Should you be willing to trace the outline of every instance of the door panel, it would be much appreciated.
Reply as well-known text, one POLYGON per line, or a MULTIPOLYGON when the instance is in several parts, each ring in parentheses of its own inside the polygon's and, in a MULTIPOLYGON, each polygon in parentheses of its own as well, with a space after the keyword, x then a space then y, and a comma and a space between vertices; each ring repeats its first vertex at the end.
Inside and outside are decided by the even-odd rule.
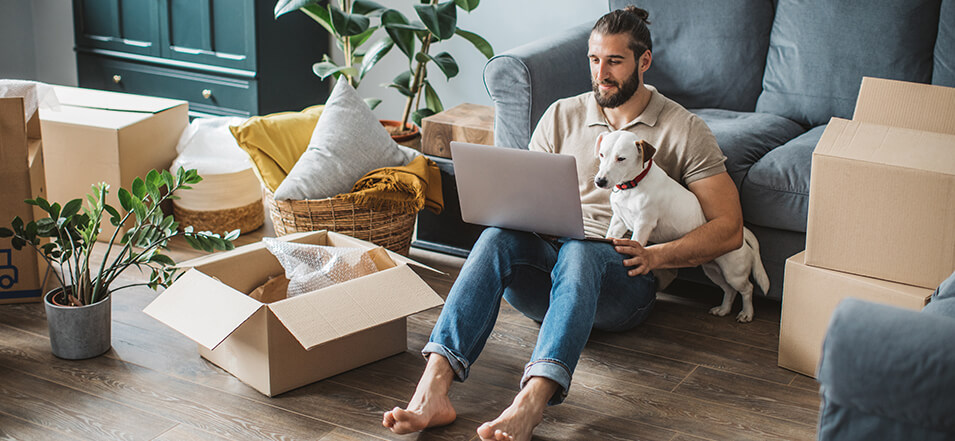
POLYGON ((159 0, 74 0, 75 34, 77 45, 147 55, 156 56, 160 55, 159 34, 159 0))
POLYGON ((183 61, 241 69, 254 70, 255 62, 253 58, 255 35, 253 11, 255 6, 253 0, 162 0, 164 4, 163 13, 166 18, 163 33, 163 56, 183 61))

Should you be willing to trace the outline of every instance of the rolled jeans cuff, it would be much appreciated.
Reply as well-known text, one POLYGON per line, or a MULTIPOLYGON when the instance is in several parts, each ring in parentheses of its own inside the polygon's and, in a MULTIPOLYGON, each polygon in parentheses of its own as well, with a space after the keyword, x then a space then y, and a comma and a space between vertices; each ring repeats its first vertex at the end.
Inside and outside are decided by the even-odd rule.
POLYGON ((562 403, 567 396, 571 381, 571 373, 569 368, 563 363, 554 359, 540 359, 531 362, 526 365, 520 386, 523 389, 531 377, 537 376, 547 378, 557 383, 561 388, 548 400, 548 405, 556 405, 562 403))
POLYGON ((461 382, 465 381, 469 373, 469 363, 467 359, 449 348, 441 344, 433 342, 428 342, 421 351, 422 355, 426 358, 433 353, 438 354, 447 359, 455 375, 455 380, 461 382))

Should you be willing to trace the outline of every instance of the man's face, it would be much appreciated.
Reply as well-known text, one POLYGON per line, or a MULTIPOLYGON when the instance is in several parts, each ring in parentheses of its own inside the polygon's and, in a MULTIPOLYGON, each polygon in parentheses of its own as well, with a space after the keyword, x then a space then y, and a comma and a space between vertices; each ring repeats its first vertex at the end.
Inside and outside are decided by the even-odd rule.
POLYGON ((592 77, 592 85, 596 100, 600 106, 608 108, 618 107, 628 101, 642 84, 642 71, 639 67, 637 59, 628 45, 629 41, 629 36, 625 34, 616 34, 608 35, 595 32, 590 35, 588 55, 592 77))

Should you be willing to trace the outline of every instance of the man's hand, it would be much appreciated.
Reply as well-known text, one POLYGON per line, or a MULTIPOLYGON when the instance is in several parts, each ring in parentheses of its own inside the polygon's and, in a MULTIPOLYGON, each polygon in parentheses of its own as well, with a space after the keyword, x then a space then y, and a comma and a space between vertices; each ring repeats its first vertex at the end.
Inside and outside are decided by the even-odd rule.
POLYGON ((630 277, 646 274, 655 268, 653 251, 640 245, 640 243, 629 239, 613 239, 613 243, 617 252, 625 255, 632 256, 623 261, 624 266, 629 267, 628 274, 630 277))

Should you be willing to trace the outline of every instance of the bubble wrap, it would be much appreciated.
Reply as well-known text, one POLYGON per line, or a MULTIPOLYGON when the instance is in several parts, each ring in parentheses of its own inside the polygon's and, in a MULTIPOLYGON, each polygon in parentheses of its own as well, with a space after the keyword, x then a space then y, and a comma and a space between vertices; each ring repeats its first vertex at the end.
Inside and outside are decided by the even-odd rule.
POLYGON ((263 241, 285 270, 286 276, 289 280, 288 297, 292 297, 310 292, 352 279, 377 272, 378 268, 364 249, 356 248, 347 248, 302 244, 282 241, 271 238, 263 238, 263 241))

